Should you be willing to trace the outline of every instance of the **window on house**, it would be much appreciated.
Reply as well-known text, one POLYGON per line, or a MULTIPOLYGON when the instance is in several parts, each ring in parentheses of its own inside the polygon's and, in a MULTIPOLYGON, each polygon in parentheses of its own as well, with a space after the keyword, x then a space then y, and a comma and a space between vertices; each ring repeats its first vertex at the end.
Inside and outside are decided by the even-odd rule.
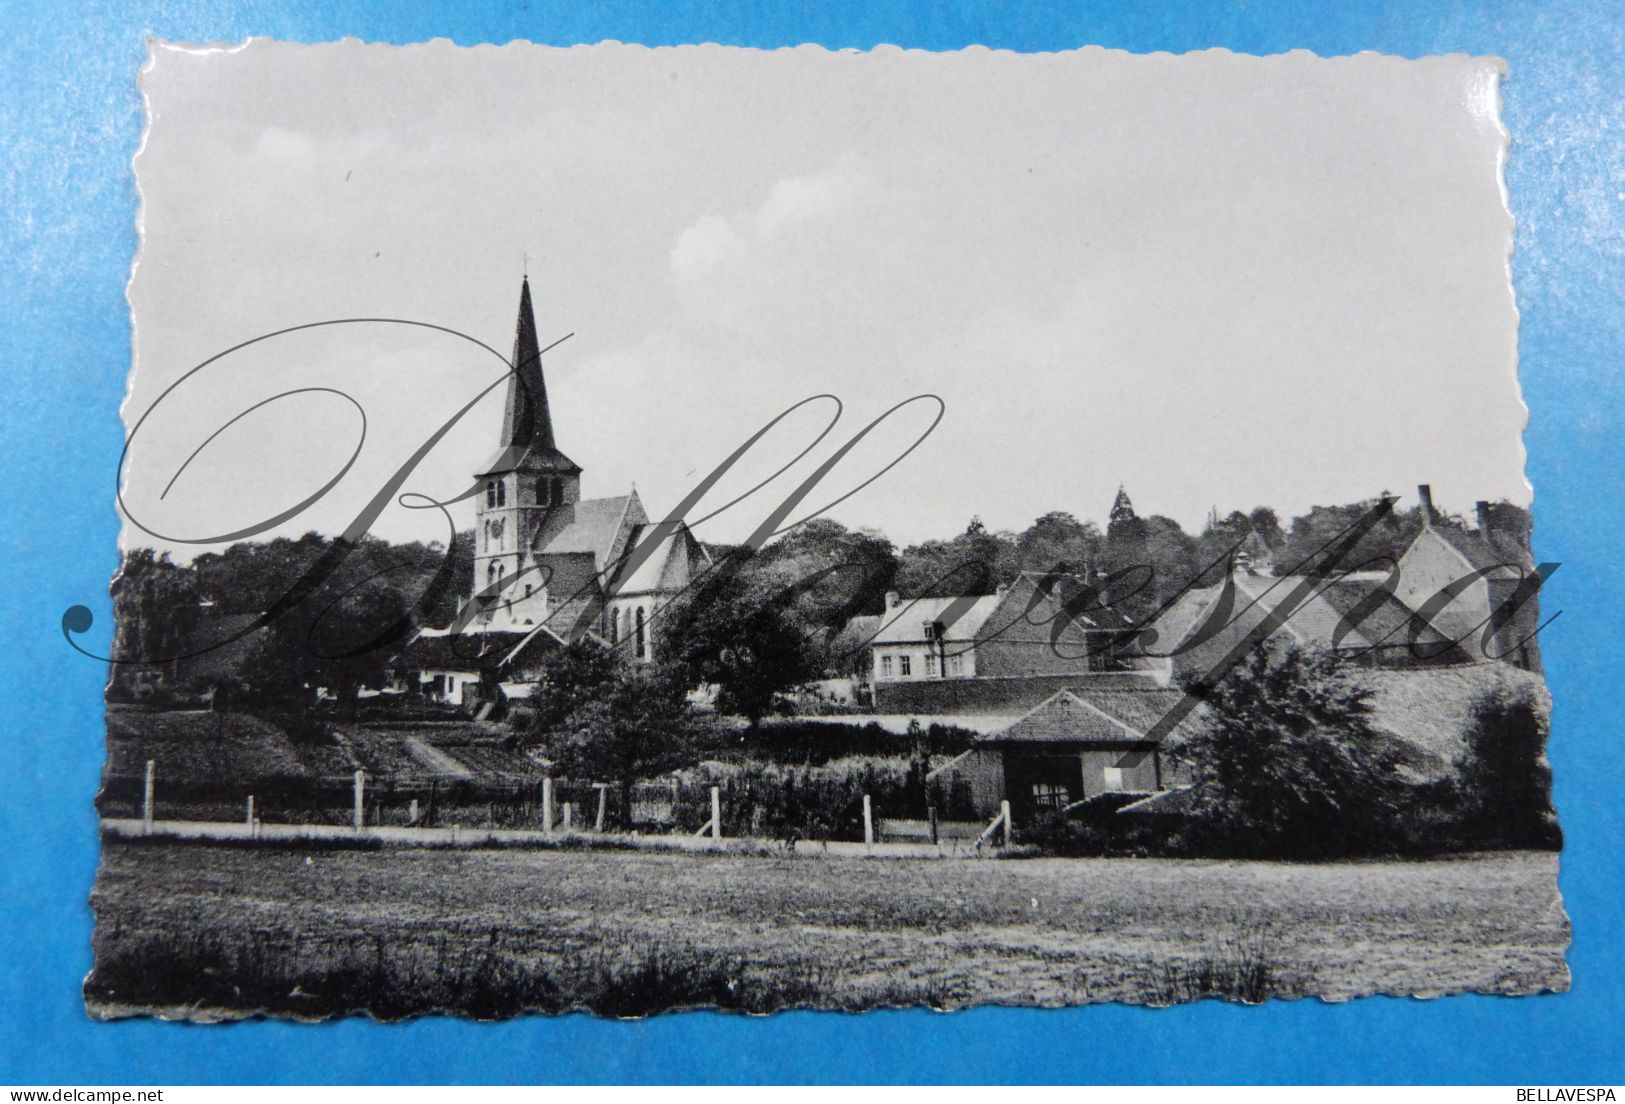
POLYGON ((911 657, 907 655, 902 655, 898 657, 899 665, 899 673, 900 677, 911 677, 911 657))
POLYGON ((1063 784, 1051 783, 1034 783, 1032 787, 1033 803, 1036 808, 1059 811, 1064 809, 1071 801, 1069 788, 1063 784))
POLYGON ((1110 791, 1120 791, 1124 789, 1123 769, 1115 766, 1103 767, 1103 777, 1105 788, 1110 791))
POLYGON ((930 641, 937 639, 937 623, 932 621, 922 622, 922 635, 925 640, 930 641))
POLYGON ((937 665, 938 657, 934 654, 926 654, 924 666, 924 672, 927 677, 935 677, 937 672, 937 665))
POLYGON ((949 669, 951 674, 957 676, 963 674, 964 666, 964 659, 963 655, 957 654, 949 657, 949 669))
POLYGON ((882 655, 880 662, 881 677, 890 679, 893 675, 894 664, 892 655, 882 655))

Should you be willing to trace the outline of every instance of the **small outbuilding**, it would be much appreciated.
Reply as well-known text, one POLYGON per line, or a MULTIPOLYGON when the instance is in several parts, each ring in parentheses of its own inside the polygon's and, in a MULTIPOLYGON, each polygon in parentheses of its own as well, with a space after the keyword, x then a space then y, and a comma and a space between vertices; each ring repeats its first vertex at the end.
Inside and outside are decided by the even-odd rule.
POLYGON ((1018 822, 1046 809, 1056 811, 1105 793, 1155 793, 1182 783, 1161 749, 1163 742, 1193 722, 1201 706, 1190 708, 1181 692, 1164 688, 1096 688, 1084 685, 1061 690, 1007 726, 979 737, 972 748, 933 773, 932 777, 963 796, 979 817, 996 816, 1002 801, 1009 800, 1018 822))

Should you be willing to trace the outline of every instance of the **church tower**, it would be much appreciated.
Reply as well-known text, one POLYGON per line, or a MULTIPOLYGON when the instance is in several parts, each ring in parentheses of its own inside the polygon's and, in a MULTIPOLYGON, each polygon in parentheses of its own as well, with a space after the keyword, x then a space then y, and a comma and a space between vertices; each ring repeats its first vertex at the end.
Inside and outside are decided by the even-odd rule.
POLYGON ((579 503, 581 469, 556 447, 527 276, 522 282, 514 346, 499 448, 476 477, 482 485, 477 501, 473 593, 486 596, 487 622, 495 611, 504 611, 511 617, 516 606, 535 597, 545 606, 544 583, 531 555, 537 535, 555 512, 579 503))

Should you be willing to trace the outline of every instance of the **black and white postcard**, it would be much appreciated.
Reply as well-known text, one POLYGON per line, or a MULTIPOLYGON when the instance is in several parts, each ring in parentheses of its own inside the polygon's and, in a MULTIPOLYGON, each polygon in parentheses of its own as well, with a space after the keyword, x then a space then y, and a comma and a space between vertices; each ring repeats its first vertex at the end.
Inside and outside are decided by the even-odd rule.
POLYGON ((149 127, 134 165, 141 201, 114 610, 89 1011, 99 1017, 509 1017, 530 1013, 1024 1006, 1543 992, 1569 988, 1541 655, 1543 566, 1532 559, 1499 98, 1496 58, 874 50, 302 44, 154 45, 142 78, 149 127))

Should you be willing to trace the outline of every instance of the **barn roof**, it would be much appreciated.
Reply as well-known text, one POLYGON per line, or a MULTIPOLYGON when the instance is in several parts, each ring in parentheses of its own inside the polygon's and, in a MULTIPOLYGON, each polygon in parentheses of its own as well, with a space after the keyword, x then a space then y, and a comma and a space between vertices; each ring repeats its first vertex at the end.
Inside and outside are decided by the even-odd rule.
MULTIPOLYGON (((1096 744, 1136 746, 1157 743, 1148 733, 1186 696, 1180 691, 1163 688, 1131 689, 1100 689, 1077 687, 1057 692, 1007 727, 978 738, 978 745, 1045 745, 1096 744)), ((1202 707, 1198 706, 1173 728, 1176 733, 1194 722, 1202 707)))

